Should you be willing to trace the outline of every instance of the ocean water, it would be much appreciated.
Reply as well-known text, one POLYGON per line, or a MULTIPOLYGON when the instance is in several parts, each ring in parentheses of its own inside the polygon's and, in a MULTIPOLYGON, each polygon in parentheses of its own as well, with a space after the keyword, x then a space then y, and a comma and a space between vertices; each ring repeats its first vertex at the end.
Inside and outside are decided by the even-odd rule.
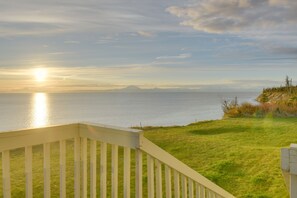
POLYGON ((223 114, 221 107, 222 100, 237 97, 239 102, 253 102, 259 93, 252 92, 248 93, 245 92, 229 93, 145 93, 140 93, 43 93, 21 94, 0 94, 0 131, 12 130, 77 122, 90 122, 111 125, 126 127, 137 126, 144 126, 153 125, 151 126, 185 125, 197 121, 218 119, 222 118, 223 114))

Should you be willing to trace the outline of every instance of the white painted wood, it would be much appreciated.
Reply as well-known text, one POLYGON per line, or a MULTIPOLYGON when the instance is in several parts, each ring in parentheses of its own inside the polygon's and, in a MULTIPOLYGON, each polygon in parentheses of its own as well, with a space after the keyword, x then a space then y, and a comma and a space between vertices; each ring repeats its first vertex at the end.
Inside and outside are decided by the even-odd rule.
POLYGON ((95 198, 97 196, 96 187, 96 178, 97 156, 96 157, 97 141, 95 140, 91 140, 90 143, 90 196, 91 198, 95 198))
POLYGON ((187 198, 188 193, 187 192, 187 178, 183 175, 181 175, 182 190, 182 196, 183 198, 187 198))
POLYGON ((162 166, 160 162, 161 161, 155 160, 156 168, 156 198, 161 198, 162 196, 162 166))
POLYGON ((209 198, 213 198, 213 194, 211 190, 209 189, 207 189, 207 193, 209 198))
POLYGON ((111 165, 112 173, 111 171, 112 177, 112 194, 111 192, 112 198, 117 198, 118 196, 118 145, 114 145, 113 143, 112 148, 112 161, 111 165))
POLYGON ((166 164, 165 166, 165 176, 166 192, 166 198, 171 198, 172 196, 172 191, 171 184, 172 186, 171 181, 171 170, 166 164))
POLYGON ((6 198, 10 198, 11 196, 11 190, 10 173, 10 151, 6 150, 8 151, 2 151, 2 170, 3 188, 3 197, 6 198))
POLYGON ((143 193, 142 188, 142 172, 143 168, 142 165, 143 167, 142 158, 142 151, 138 149, 137 148, 135 154, 136 168, 135 166, 136 170, 135 169, 136 173, 136 176, 135 181, 136 191, 135 195, 136 193, 136 198, 141 198, 143 193))
POLYGON ((291 174, 290 177, 290 198, 297 198, 297 175, 295 175, 291 174))
POLYGON ((43 144, 44 163, 43 164, 44 182, 44 198, 50 198, 51 194, 50 185, 50 143, 47 143, 43 144))
POLYGON ((140 149, 143 151, 147 153, 156 159, 160 160, 163 163, 169 165, 173 169, 178 170, 181 174, 186 176, 186 177, 190 178, 194 181, 196 181, 210 189, 216 193, 224 197, 233 198, 234 196, 217 185, 198 173, 165 151, 160 148, 144 137, 140 135, 140 144, 141 142, 140 149))
POLYGON ((130 177, 131 161, 131 153, 130 148, 126 147, 124 147, 124 186, 123 184, 124 190, 124 198, 130 198, 130 177))
POLYGON ((106 198, 106 192, 107 168, 107 144, 105 142, 101 142, 100 145, 100 197, 102 198, 106 198))
MULTIPOLYGON (((100 195, 104 198, 107 196, 106 190, 107 176, 107 143, 123 146, 136 149, 136 197, 142 197, 142 152, 147 153, 148 183, 148 189, 149 197, 154 197, 156 188, 156 196, 161 198, 162 194, 162 164, 166 165, 165 170, 166 194, 167 198, 171 196, 171 178, 170 169, 174 170, 174 183, 175 197, 180 197, 179 175, 183 175, 182 182, 183 196, 186 197, 188 192, 190 197, 192 197, 191 192, 194 187, 192 182, 199 182, 199 194, 205 197, 204 186, 210 189, 208 196, 235 197, 193 170, 145 138, 141 132, 134 130, 111 127, 102 125, 74 124, 67 125, 0 133, 0 150, 3 154, 3 159, 8 158, 8 160, 2 160, 3 168, 9 170, 9 150, 17 148, 25 147, 26 151, 26 166, 25 170, 26 174, 26 197, 32 197, 32 179, 30 185, 30 177, 32 178, 32 160, 30 160, 30 146, 32 159, 32 145, 44 144, 44 197, 50 197, 50 143, 60 141, 60 197, 66 197, 66 179, 65 168, 66 157, 64 154, 67 148, 63 146, 66 140, 74 138, 74 167, 75 197, 87 197, 87 138, 95 139, 90 148, 90 182, 91 196, 96 198, 96 140, 104 141, 101 143, 100 174, 100 195), (156 178, 154 176, 154 159, 157 159, 156 166, 156 178), (156 187, 154 183, 156 179, 156 187)), ((118 197, 118 168, 118 152, 118 148, 112 150, 112 179, 112 197, 118 197)), ((128 154, 125 147, 124 155, 129 157, 124 157, 124 196, 129 198, 130 194, 130 182, 126 181, 130 179, 130 171, 125 171, 130 169, 130 149, 128 154)), ((4 197, 10 197, 10 180, 9 171, 4 173, 3 174, 4 197)), ((297 162, 297 148, 293 155, 291 164, 297 162)), ((297 172, 296 166, 291 167, 293 173, 297 172)))
POLYGON ((78 124, 68 124, 70 125, 52 126, 53 127, 40 128, 23 130, 8 132, 1 132, 0 135, 0 151, 10 150, 18 148, 23 148, 27 146, 39 145, 41 144, 60 141, 61 140, 71 139, 77 136, 78 136, 78 124))
POLYGON ((149 155, 147 155, 147 176, 148 180, 147 185, 148 183, 148 198, 153 198, 155 193, 154 190, 154 162, 153 158, 149 155))
POLYGON ((88 161, 87 160, 87 138, 83 137, 81 139, 81 156, 82 172, 82 193, 81 197, 86 198, 87 196, 87 167, 88 169, 87 165, 88 161))
POLYGON ((188 191, 189 195, 189 198, 194 198, 194 188, 193 179, 192 181, 189 177, 188 182, 188 189, 189 193, 188 191))
POLYGON ((174 194, 175 198, 180 198, 180 183, 179 174, 175 169, 174 172, 174 194))
POLYGON ((206 196, 205 187, 200 185, 200 196, 201 198, 205 198, 206 196))
POLYGON ((197 183, 195 183, 195 197, 198 198, 200 197, 200 185, 197 183))
POLYGON ((80 166, 80 137, 75 137, 74 140, 74 184, 75 198, 80 198, 80 166))
POLYGON ((32 198, 33 196, 32 179, 32 146, 26 146, 25 149, 25 171, 26 187, 26 198, 32 198))
POLYGON ((99 141, 120 146, 134 148, 139 148, 139 136, 143 133, 139 131, 131 129, 109 126, 92 124, 86 125, 88 124, 79 124, 79 133, 81 137, 85 137, 99 141))
POLYGON ((66 198, 66 140, 61 140, 60 143, 60 198, 66 198))

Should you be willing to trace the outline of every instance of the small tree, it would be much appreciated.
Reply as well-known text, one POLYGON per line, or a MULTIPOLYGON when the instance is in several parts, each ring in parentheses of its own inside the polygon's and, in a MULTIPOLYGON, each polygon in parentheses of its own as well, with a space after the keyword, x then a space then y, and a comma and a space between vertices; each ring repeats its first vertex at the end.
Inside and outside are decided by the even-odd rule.
POLYGON ((285 85, 288 89, 290 86, 290 80, 287 74, 285 81, 285 85))

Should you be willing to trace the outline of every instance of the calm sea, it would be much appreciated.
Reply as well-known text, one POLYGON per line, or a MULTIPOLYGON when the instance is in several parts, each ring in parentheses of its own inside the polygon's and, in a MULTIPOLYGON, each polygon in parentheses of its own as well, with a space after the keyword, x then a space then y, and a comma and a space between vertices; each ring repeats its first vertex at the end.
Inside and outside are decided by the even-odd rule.
POLYGON ((197 121, 215 119, 220 119, 223 114, 221 107, 221 101, 225 99, 232 99, 237 96, 240 103, 246 101, 253 102, 256 97, 259 93, 198 93, 193 93, 66 93, 54 94, 50 93, 16 94, 0 94, 0 131, 44 126, 84 121, 125 127, 153 125, 185 125, 197 121))

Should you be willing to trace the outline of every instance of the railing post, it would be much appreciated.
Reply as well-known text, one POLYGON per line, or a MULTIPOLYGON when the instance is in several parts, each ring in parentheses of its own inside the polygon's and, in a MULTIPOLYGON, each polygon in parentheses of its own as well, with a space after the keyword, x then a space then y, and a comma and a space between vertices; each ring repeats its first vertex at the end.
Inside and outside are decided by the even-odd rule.
POLYGON ((83 137, 82 139, 81 137, 81 161, 82 181, 82 188, 81 197, 86 198, 87 196, 87 165, 87 138, 83 137))
POLYGON ((60 140, 60 198, 66 198, 66 140, 60 140))
POLYGON ((155 190, 154 192, 155 187, 154 182, 154 162, 153 158, 149 155, 147 155, 147 180, 148 188, 147 186, 148 194, 148 198, 153 198, 155 195, 155 190))
POLYGON ((281 167, 283 172, 284 178, 285 176, 286 183, 289 188, 290 196, 290 198, 297 198, 297 144, 291 144, 289 149, 287 148, 283 148, 281 151, 281 167))
POLYGON ((168 165, 165 165, 165 175, 166 191, 166 198, 171 198, 172 196, 171 180, 171 170, 168 165))
POLYGON ((113 198, 117 198, 118 196, 118 145, 114 145, 113 143, 112 148, 112 162, 111 167, 112 171, 111 169, 112 186, 112 190, 111 197, 113 198))
POLYGON ((142 165, 143 167, 142 158, 142 151, 138 149, 137 148, 135 156, 136 160, 136 171, 135 169, 136 173, 135 179, 136 193, 136 198, 138 198, 142 197, 143 192, 142 189, 142 172, 143 168, 142 165))
POLYGON ((8 150, 2 152, 2 171, 3 177, 2 175, 3 181, 3 197, 6 198, 10 198, 11 196, 11 191, 10 174, 10 151, 8 150))
POLYGON ((175 169, 174 172, 174 192, 175 198, 179 198, 180 196, 180 183, 179 185, 180 181, 179 178, 179 174, 175 169))
POLYGON ((162 165, 159 160, 155 160, 156 166, 156 198, 161 198, 162 196, 162 165))
POLYGON ((100 153, 101 151, 100 158, 100 197, 102 198, 106 198, 106 191, 107 183, 106 185, 107 175, 107 143, 103 142, 101 142, 100 145, 100 153))
POLYGON ((131 158, 131 153, 130 148, 126 147, 124 147, 124 185, 123 183, 124 187, 124 198, 129 198, 130 196, 130 173, 131 175, 130 171, 131 165, 130 166, 131 160, 130 162, 131 158))
POLYGON ((95 198, 97 196, 96 187, 96 179, 97 171, 96 173, 97 163, 97 157, 96 152, 97 144, 96 140, 91 140, 90 145, 90 196, 91 198, 95 198))
POLYGON ((49 198, 51 197, 51 193, 50 178, 51 175, 50 170, 50 143, 46 143, 43 145, 44 163, 43 161, 44 165, 42 166, 44 166, 43 170, 44 174, 44 196, 45 198, 49 198))
POLYGON ((75 194, 75 198, 79 198, 80 196, 80 137, 75 137, 74 142, 74 180, 75 194))
POLYGON ((32 178, 32 146, 28 146, 26 147, 25 148, 25 169, 26 185, 26 198, 32 198, 33 196, 32 178))

